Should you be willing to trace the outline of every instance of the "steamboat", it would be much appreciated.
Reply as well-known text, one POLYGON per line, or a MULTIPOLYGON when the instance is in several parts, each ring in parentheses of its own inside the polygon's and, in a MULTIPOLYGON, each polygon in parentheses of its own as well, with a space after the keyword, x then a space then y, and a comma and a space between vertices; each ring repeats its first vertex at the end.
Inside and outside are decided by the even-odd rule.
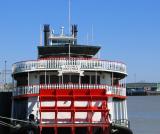
POLYGON ((28 122, 24 124, 14 122, 17 126, 17 133, 38 134, 112 134, 130 134, 132 133, 129 127, 129 123, 127 114, 126 91, 126 80, 127 72, 125 63, 106 60, 102 60, 96 57, 101 47, 97 45, 79 44, 77 41, 77 25, 72 25, 70 36, 64 33, 64 28, 62 27, 60 34, 55 34, 47 23, 45 24, 43 29, 44 33, 44 45, 38 46, 38 56, 37 60, 23 61, 14 63, 12 69, 12 76, 15 87, 13 92, 12 107, 12 119, 22 120, 28 122))

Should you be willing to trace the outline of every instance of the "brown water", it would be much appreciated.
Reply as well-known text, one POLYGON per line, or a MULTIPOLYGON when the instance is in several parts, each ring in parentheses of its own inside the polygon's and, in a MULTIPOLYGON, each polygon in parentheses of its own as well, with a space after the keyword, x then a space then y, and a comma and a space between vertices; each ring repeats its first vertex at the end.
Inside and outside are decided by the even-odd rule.
POLYGON ((131 128, 133 132, 133 134, 160 134, 160 96, 131 96, 133 97, 128 97, 128 115, 131 122, 130 121, 131 128))

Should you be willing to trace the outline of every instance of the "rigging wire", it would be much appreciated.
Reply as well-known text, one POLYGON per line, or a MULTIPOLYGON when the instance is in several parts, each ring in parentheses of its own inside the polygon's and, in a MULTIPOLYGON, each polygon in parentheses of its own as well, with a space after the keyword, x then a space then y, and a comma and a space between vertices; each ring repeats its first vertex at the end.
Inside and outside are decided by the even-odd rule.
POLYGON ((21 120, 13 118, 11 118, 0 116, 1 119, 5 119, 8 120, 21 122, 26 123, 30 123, 30 121, 21 120))

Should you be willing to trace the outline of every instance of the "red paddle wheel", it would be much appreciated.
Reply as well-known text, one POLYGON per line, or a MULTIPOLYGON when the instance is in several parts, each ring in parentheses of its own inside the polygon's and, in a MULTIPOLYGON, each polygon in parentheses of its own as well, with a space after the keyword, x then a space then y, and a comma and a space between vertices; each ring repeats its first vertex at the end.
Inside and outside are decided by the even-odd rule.
POLYGON ((106 90, 104 89, 40 89, 39 97, 40 105, 39 111, 40 113, 40 130, 47 127, 53 127, 54 129, 54 133, 57 134, 57 128, 64 127, 70 128, 72 134, 74 134, 76 128, 85 127, 87 128, 87 132, 88 134, 92 134, 93 128, 96 127, 101 128, 103 134, 108 134, 109 132, 109 127, 108 114, 109 110, 107 108, 107 100, 108 96, 106 94, 106 90), (52 122, 53 122, 53 124, 49 123, 50 124, 44 123, 43 122, 42 112, 54 112, 55 117, 54 118, 52 122), (70 112, 71 116, 71 118, 66 122, 68 123, 59 123, 58 124, 59 120, 57 116, 59 112, 70 112), (82 123, 77 123, 78 120, 74 117, 76 112, 86 112, 87 116, 86 120, 82 123), (100 112, 102 117, 100 122, 95 123, 92 119, 94 112, 100 112), (59 101, 70 101, 71 105, 67 107, 65 106, 58 106, 57 103, 59 101), (42 106, 42 102, 46 102, 44 101, 51 102, 51 101, 55 102, 55 106, 42 106), (83 102, 87 102, 88 105, 84 107, 80 106, 75 106, 75 101, 83 102), (102 105, 100 106, 92 106, 92 101, 100 101, 102 105))

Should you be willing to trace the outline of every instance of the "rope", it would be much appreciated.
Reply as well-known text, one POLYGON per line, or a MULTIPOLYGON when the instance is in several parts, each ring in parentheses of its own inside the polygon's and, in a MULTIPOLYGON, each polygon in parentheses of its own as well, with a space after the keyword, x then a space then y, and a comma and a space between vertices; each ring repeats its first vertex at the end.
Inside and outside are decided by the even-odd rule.
POLYGON ((2 121, 0 121, 0 125, 8 127, 16 128, 17 126, 12 125, 4 122, 2 121))
POLYGON ((29 121, 21 120, 13 118, 11 118, 0 116, 1 119, 5 119, 8 120, 21 122, 26 123, 31 123, 29 121))

